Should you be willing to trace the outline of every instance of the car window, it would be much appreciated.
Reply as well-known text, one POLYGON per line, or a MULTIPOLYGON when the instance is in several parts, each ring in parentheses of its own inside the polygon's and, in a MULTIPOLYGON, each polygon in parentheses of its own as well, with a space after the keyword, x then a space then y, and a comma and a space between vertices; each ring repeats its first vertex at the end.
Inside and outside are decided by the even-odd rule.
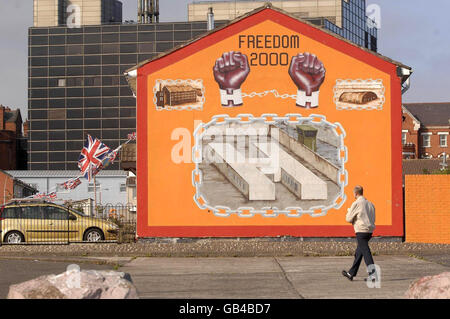
POLYGON ((83 212, 78 210, 76 210, 72 209, 71 212, 77 215, 85 217, 86 216, 88 215, 83 212))
POLYGON ((68 218, 68 214, 67 210, 62 209, 58 207, 50 206, 46 207, 44 207, 45 217, 46 219, 57 220, 67 220, 68 218))
POLYGON ((21 207, 22 210, 21 217, 27 219, 44 219, 43 212, 41 208, 41 206, 24 206, 26 207, 21 207))
POLYGON ((10 219, 15 218, 19 218, 20 210, 20 208, 12 207, 8 207, 10 208, 4 208, 3 213, 2 211, 1 217, 6 219, 8 218, 10 219))

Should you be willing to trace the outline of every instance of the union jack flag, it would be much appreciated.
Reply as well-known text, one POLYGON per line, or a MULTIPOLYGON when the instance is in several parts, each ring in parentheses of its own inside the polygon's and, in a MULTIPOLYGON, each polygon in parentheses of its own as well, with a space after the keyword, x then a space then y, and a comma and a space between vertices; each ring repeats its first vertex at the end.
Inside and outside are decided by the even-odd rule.
POLYGON ((117 156, 118 152, 117 150, 111 150, 104 159, 102 163, 102 168, 106 167, 114 162, 117 156))
POLYGON ((78 165, 83 176, 90 181, 93 176, 94 176, 93 172, 97 169, 97 173, 103 166, 102 161, 108 156, 111 151, 111 149, 95 137, 95 141, 89 134, 82 150, 79 158, 78 165))
POLYGON ((128 134, 128 140, 136 140, 137 137, 136 132, 135 132, 128 134))
POLYGON ((56 192, 52 192, 48 194, 42 193, 36 194, 31 197, 33 198, 39 198, 51 200, 55 200, 57 197, 56 192))
POLYGON ((47 194, 45 197, 51 200, 53 200, 57 198, 56 192, 52 192, 52 193, 47 194))
POLYGON ((71 190, 76 188, 77 186, 81 184, 81 180, 78 178, 74 179, 72 179, 62 184, 62 187, 67 190, 71 190))

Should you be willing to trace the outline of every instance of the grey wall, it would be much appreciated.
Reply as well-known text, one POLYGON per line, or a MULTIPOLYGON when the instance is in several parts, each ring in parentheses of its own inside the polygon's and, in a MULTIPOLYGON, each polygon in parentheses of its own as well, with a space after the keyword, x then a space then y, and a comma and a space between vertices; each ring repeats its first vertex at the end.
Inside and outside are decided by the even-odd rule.
MULTIPOLYGON (((127 194, 125 189, 124 193, 120 191, 120 184, 126 184, 126 176, 110 176, 102 177, 98 176, 96 179, 97 184, 100 184, 100 188, 97 188, 97 203, 106 204, 127 204, 127 194)), ((71 177, 20 177, 19 179, 28 184, 36 186, 40 193, 47 193, 55 190, 57 185, 65 182, 71 177)), ((71 200, 76 201, 90 198, 94 199, 94 192, 88 192, 88 188, 89 182, 85 179, 81 179, 82 183, 76 189, 67 191, 58 191, 57 194, 58 199, 65 200, 71 200)))

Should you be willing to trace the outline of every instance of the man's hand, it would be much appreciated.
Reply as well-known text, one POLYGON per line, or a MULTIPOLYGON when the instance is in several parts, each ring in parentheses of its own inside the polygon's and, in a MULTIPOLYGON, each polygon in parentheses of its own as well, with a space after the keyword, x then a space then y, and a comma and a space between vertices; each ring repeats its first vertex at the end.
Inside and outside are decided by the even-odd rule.
POLYGON ((221 102, 222 106, 237 106, 242 105, 242 97, 240 88, 242 84, 248 76, 250 69, 247 56, 239 52, 229 51, 231 52, 225 52, 221 57, 216 60, 213 70, 214 78, 219 85, 221 96, 221 102))
POLYGON ((306 52, 293 57, 289 69, 289 75, 298 88, 297 99, 296 105, 301 107, 312 108, 318 107, 319 89, 325 78, 325 69, 323 63, 313 54, 306 52))

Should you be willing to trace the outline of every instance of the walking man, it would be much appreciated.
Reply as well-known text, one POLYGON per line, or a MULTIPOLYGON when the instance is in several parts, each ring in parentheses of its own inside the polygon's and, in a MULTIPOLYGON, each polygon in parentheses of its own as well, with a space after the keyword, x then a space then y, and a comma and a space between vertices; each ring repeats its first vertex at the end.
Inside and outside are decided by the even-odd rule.
POLYGON ((357 247, 355 253, 355 258, 352 266, 349 271, 343 270, 342 272, 343 276, 347 277, 351 282, 356 275, 363 257, 367 267, 374 269, 369 275, 370 280, 375 281, 375 271, 373 258, 368 243, 375 228, 375 206, 363 196, 363 187, 358 185, 354 189, 354 196, 356 200, 353 202, 346 215, 346 222, 353 224, 356 235, 357 243, 357 247))

